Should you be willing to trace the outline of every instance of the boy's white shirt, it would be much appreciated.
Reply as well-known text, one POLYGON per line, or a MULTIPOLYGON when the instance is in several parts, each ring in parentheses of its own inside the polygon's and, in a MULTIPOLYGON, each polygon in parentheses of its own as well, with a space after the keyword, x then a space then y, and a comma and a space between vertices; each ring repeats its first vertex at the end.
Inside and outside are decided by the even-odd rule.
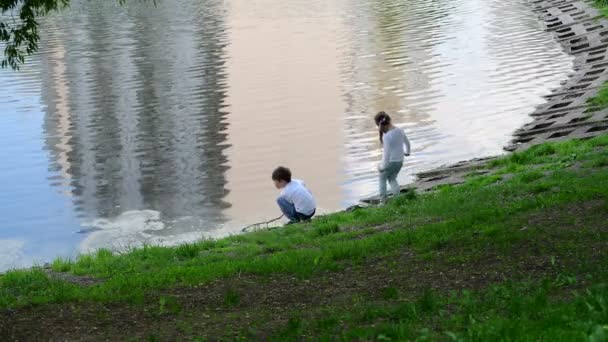
POLYGON ((293 203, 297 212, 306 215, 311 215, 316 209, 316 202, 312 193, 306 186, 302 180, 292 179, 281 191, 280 196, 293 203))

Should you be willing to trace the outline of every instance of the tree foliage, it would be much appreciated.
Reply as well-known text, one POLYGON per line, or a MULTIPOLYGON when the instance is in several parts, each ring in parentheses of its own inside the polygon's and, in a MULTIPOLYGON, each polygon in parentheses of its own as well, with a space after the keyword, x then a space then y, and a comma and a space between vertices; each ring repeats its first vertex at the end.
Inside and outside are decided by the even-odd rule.
MULTIPOLYGON (((45 15, 52 11, 58 10, 69 5, 70 0, 0 0, 0 46, 4 46, 4 53, 0 63, 0 68, 5 68, 9 67, 17 71, 20 65, 24 63, 26 58, 37 51, 40 38, 38 31, 39 25, 37 18, 45 15)), ((124 4, 126 0, 117 0, 120 4, 124 4)))
POLYGON ((25 62, 25 58, 37 51, 38 45, 40 38, 38 32, 39 23, 36 19, 50 12, 64 7, 69 4, 69 0, 0 0, 0 45, 4 45, 4 55, 0 63, 1 68, 10 67, 16 70, 19 66, 25 62))

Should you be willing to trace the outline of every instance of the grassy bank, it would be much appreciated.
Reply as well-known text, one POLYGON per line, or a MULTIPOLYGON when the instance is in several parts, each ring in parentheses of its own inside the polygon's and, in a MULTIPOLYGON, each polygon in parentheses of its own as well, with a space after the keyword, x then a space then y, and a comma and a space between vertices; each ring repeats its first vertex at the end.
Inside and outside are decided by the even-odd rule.
POLYGON ((538 339, 582 340, 608 337, 608 245, 608 135, 588 140, 543 145, 491 162, 489 173, 479 176, 474 170, 466 184, 423 195, 408 193, 382 207, 339 213, 316 219, 313 223, 183 245, 175 248, 148 247, 117 255, 105 250, 73 260, 55 260, 52 276, 42 270, 11 271, 0 279, 0 335, 18 339, 39 338, 79 338, 85 330, 87 338, 182 339, 348 339, 391 340, 420 338, 453 340, 538 339))
POLYGON ((595 7, 599 9, 603 16, 607 16, 608 18, 608 0, 593 0, 595 7))
MULTIPOLYGON (((597 108, 602 109, 608 108, 608 83, 605 83, 594 98, 590 99, 589 104, 590 105, 597 108)), ((601 12, 604 17, 608 17, 608 0, 593 0, 594 6, 601 12)))

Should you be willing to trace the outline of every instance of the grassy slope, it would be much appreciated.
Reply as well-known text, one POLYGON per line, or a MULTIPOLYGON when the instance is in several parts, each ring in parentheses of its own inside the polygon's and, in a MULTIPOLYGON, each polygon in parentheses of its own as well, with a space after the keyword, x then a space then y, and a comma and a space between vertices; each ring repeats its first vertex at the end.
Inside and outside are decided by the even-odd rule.
MULTIPOLYGON (((433 194, 402 196, 384 207, 336 214, 316 219, 310 224, 242 235, 215 241, 202 241, 174 248, 148 247, 119 255, 104 251, 80 257, 77 261, 58 260, 53 263, 53 270, 105 279, 100 285, 82 286, 50 278, 41 270, 13 271, 0 278, 0 307, 18 310, 0 320, 0 332, 23 337, 28 324, 62 324, 42 313, 59 308, 81 318, 77 312, 94 310, 95 316, 78 324, 88 326, 99 320, 98 315, 109 307, 123 315, 147 322, 135 336, 146 337, 139 332, 164 337, 229 336, 292 338, 303 335, 332 338, 397 339, 423 337, 454 339, 530 339, 545 338, 582 339, 591 335, 608 333, 608 288, 603 285, 607 280, 608 194, 608 135, 590 140, 541 145, 494 162, 494 174, 473 177, 463 186, 444 188, 433 194), (178 327, 200 327, 200 315, 210 317, 202 331, 178 327), (282 313, 277 320, 274 306, 279 305, 282 313), (215 297, 200 300, 201 292, 215 297), (267 297, 273 305, 258 300, 267 297), (289 297, 289 291, 303 296, 289 297), (301 302, 311 302, 304 310, 301 302), (189 306, 198 300, 200 307, 189 306)), ((114 329, 100 330, 100 336, 113 336, 114 329)), ((120 318, 110 315, 109 322, 120 318)))

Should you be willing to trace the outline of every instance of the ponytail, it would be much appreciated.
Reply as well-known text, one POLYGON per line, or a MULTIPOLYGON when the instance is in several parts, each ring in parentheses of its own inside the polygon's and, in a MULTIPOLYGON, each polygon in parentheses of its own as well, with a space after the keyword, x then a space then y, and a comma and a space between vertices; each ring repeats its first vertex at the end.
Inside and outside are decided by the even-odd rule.
POLYGON ((391 120, 390 116, 383 111, 380 111, 374 118, 375 123, 378 127, 379 137, 380 143, 383 144, 383 137, 384 133, 383 131, 383 127, 390 124, 391 120))

